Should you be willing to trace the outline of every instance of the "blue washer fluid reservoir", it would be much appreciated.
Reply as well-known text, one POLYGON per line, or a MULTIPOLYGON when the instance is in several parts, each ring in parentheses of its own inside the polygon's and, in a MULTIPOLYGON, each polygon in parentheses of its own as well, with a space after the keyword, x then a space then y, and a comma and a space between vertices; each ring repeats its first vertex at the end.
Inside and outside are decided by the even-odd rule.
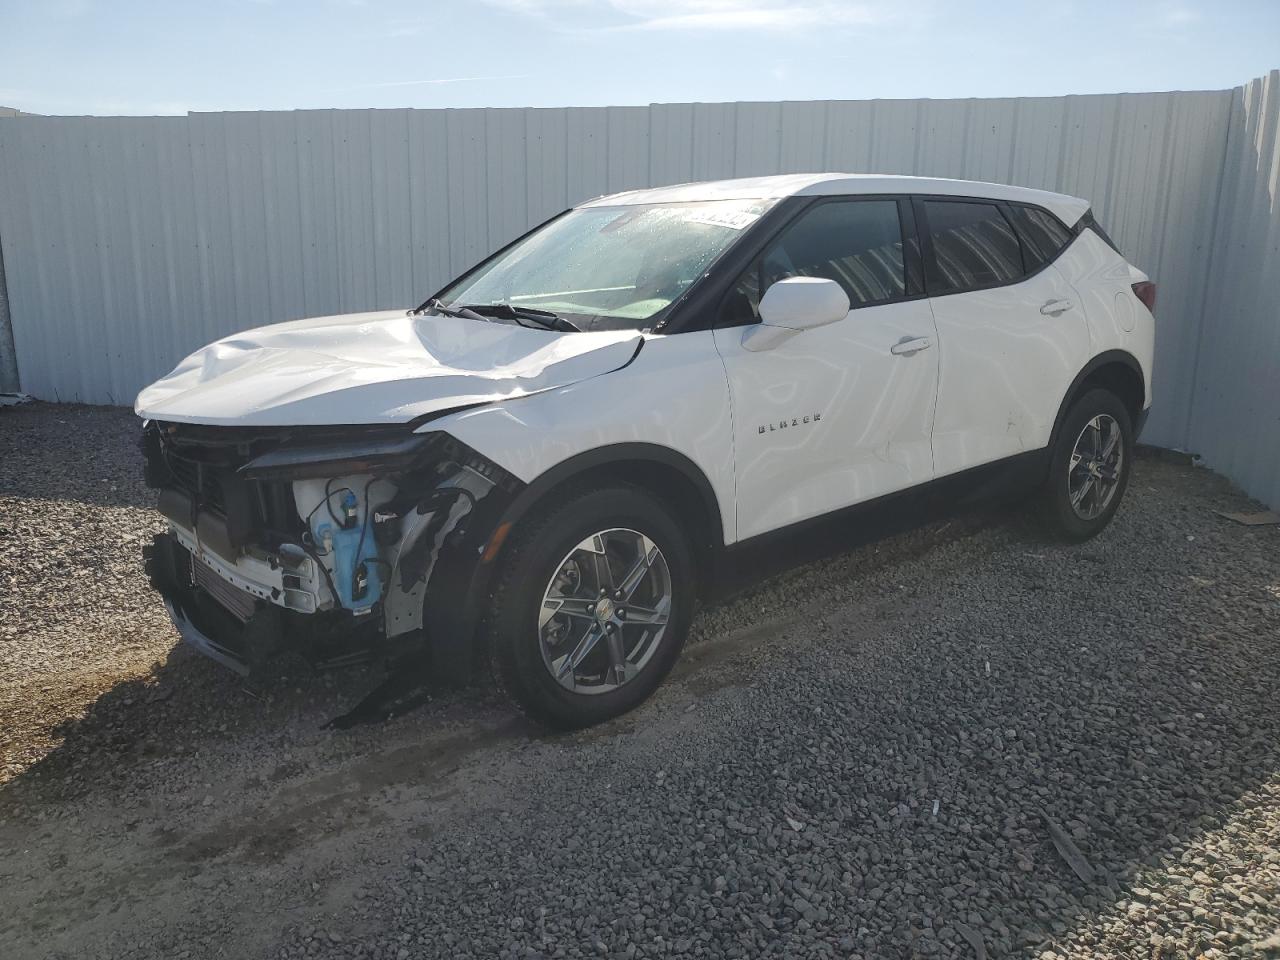
POLYGON ((348 610, 362 610, 373 606, 380 599, 381 587, 378 563, 372 562, 377 556, 376 542, 372 530, 367 528, 369 521, 366 503, 363 517, 354 493, 349 490, 342 499, 339 516, 350 521, 350 526, 340 527, 327 519, 317 525, 314 534, 317 547, 332 554, 334 588, 338 591, 340 604, 348 610))

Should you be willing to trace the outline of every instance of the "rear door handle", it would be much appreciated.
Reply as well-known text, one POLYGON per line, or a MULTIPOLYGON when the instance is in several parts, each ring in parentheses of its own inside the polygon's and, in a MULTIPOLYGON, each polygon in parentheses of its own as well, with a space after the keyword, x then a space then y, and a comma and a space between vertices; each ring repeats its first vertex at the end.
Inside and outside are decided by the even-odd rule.
POLYGON ((1073 304, 1070 300, 1062 299, 1047 300, 1041 307, 1039 312, 1043 315, 1056 317, 1068 310, 1073 309, 1073 304))
POLYGON ((932 339, 928 337, 921 337, 917 338, 905 338, 890 347, 890 353, 899 356, 909 356, 926 349, 932 346, 932 339))

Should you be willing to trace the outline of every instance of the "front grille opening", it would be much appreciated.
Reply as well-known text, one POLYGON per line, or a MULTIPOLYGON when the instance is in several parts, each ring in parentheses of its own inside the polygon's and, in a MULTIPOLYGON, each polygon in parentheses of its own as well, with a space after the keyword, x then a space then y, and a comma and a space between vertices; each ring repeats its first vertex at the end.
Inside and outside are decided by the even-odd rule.
POLYGON ((166 460, 170 472, 177 487, 192 497, 201 508, 225 517, 227 512, 227 501, 219 468, 169 453, 166 460))
POLYGON ((184 491, 194 496, 199 494, 199 470, 198 465, 190 461, 170 455, 167 459, 167 465, 176 485, 184 491))
POLYGON ((204 505, 208 509, 221 515, 225 516, 227 511, 226 502, 222 484, 218 477, 206 468, 201 467, 201 475, 200 490, 204 505))
POLYGON ((168 483, 190 496, 198 510, 217 516, 240 534, 236 537, 256 536, 256 531, 271 531, 283 536, 298 536, 303 528, 298 516, 291 482, 285 481, 262 481, 246 480, 236 475, 237 463, 212 464, 188 458, 170 449, 165 452, 165 463, 170 478, 168 483))

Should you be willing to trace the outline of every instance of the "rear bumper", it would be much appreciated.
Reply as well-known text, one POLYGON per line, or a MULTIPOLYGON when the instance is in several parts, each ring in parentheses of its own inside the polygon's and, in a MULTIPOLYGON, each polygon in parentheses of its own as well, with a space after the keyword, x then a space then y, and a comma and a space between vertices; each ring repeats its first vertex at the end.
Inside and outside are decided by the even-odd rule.
POLYGON ((1148 418, 1150 411, 1150 407, 1146 407, 1141 411, 1133 425, 1134 431, 1134 439, 1135 443, 1140 438, 1148 418))

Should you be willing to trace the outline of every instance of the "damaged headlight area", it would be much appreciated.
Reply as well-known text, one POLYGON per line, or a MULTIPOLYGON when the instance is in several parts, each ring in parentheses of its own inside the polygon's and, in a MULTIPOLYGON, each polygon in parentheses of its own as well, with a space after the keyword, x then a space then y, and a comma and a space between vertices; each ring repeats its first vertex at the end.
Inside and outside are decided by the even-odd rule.
POLYGON ((211 657, 244 674, 284 648, 295 650, 324 666, 353 662, 375 653, 411 649, 432 638, 434 621, 448 628, 466 619, 453 610, 426 611, 438 565, 448 564, 450 584, 465 583, 500 534, 502 514, 524 485, 516 478, 444 432, 414 433, 414 425, 274 428, 217 427, 152 421, 144 425, 142 444, 147 484, 158 489, 158 507, 170 526, 148 549, 147 570, 183 637, 211 657))

